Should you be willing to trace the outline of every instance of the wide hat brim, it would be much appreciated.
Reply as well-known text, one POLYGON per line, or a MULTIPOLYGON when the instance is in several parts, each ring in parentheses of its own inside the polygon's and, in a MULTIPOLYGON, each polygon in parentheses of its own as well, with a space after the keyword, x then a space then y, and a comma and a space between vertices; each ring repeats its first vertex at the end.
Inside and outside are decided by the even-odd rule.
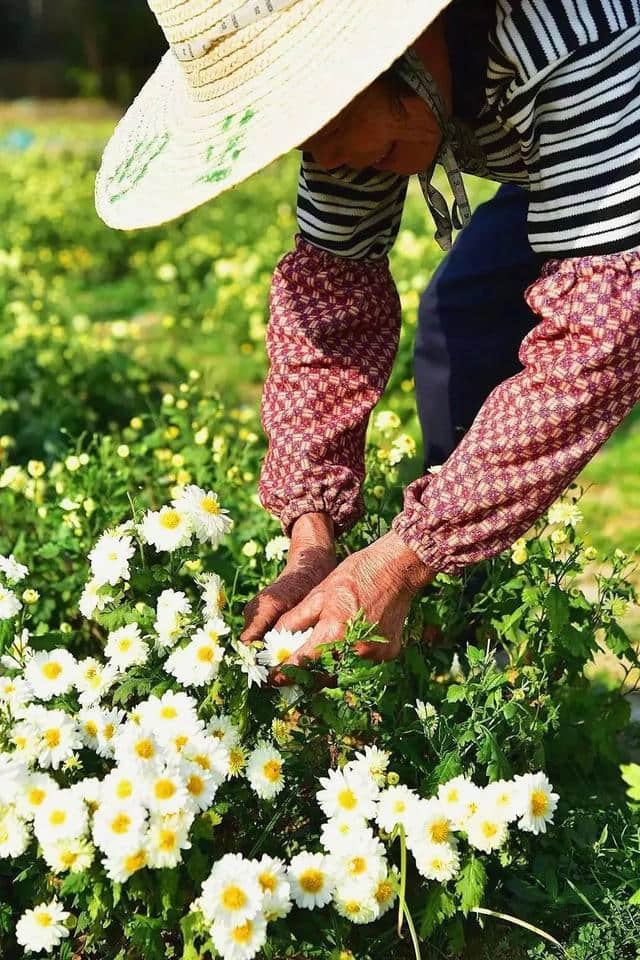
POLYGON ((128 229, 154 226, 173 219, 228 190, 299 145, 324 126, 407 49, 448 4, 449 0, 404 0, 394 5, 385 0, 298 0, 290 7, 217 42, 215 51, 188 80, 173 51, 169 50, 117 127, 106 148, 96 182, 96 210, 103 221, 112 228, 128 229))

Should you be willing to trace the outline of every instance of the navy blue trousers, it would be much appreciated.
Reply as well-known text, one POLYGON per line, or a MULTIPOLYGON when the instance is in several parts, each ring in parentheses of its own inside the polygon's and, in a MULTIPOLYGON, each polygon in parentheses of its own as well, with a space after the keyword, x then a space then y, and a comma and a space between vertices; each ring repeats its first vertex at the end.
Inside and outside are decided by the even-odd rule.
POLYGON ((538 321, 524 301, 524 291, 538 276, 544 258, 533 252, 527 238, 527 193, 517 186, 504 185, 492 199, 478 208, 435 273, 420 302, 414 362, 418 411, 424 439, 425 467, 443 463, 468 430, 485 399, 496 386, 521 370, 518 351, 523 338, 538 321))

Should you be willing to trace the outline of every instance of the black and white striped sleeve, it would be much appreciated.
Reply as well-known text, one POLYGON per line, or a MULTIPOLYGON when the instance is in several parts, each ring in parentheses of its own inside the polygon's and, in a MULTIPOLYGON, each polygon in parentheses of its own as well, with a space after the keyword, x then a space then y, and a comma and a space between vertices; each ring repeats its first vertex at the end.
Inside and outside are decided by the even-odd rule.
POLYGON ((505 83, 499 108, 503 124, 518 130, 522 157, 528 172, 530 199, 528 219, 530 241, 534 250, 551 258, 619 253, 638 249, 640 239, 640 26, 613 31, 604 24, 599 39, 591 41, 580 19, 547 21, 547 33, 540 26, 535 44, 526 32, 525 14, 521 12, 521 23, 514 18, 498 37, 503 42, 492 61, 496 80, 505 61, 510 61, 514 72, 510 83, 505 83), (562 32, 584 30, 577 45, 562 32))
POLYGON ((368 168, 358 171, 345 166, 327 170, 314 163, 310 152, 303 152, 299 178, 297 205, 297 219, 300 232, 305 240, 322 250, 352 259, 375 259, 387 256, 395 241, 400 226, 409 177, 368 168))

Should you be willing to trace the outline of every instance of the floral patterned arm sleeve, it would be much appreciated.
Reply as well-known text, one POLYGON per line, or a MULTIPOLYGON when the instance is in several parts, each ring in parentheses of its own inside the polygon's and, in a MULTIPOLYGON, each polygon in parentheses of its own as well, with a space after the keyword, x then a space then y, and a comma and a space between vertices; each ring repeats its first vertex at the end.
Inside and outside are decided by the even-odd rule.
POLYGON ((279 517, 286 533, 298 516, 312 511, 331 514, 338 533, 347 529, 363 514, 361 487, 364 477, 364 439, 370 412, 384 391, 397 350, 401 311, 400 302, 386 256, 367 260, 352 260, 317 248, 297 233, 295 249, 283 256, 274 273, 270 294, 270 320, 266 342, 270 365, 262 400, 262 421, 270 444, 260 478, 260 498, 265 507, 279 517))
POLYGON ((640 398, 640 251, 547 262, 539 279, 527 291, 527 302, 542 321, 522 341, 519 356, 525 371, 499 385, 485 402, 468 433, 439 472, 414 482, 406 491, 404 511, 394 520, 394 530, 431 570, 457 574, 468 564, 489 558, 507 548, 531 526, 581 470, 640 398))

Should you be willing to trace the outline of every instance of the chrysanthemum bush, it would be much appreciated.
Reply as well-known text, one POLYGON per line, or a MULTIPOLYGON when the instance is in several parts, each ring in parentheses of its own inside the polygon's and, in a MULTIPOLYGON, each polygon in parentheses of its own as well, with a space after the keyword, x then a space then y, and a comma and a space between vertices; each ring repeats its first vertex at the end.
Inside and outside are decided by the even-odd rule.
MULTIPOLYGON (((518 833, 540 834, 553 819, 558 798, 544 773, 525 773, 481 786, 461 773, 420 794, 420 783, 400 783, 392 752, 373 743, 338 757, 321 723, 321 699, 334 702, 341 688, 320 690, 309 672, 296 670, 290 688, 279 694, 264 688, 269 668, 279 665, 308 635, 271 630, 258 649, 241 645, 225 621, 226 587, 215 570, 193 574, 200 544, 212 553, 233 523, 215 492, 189 484, 168 504, 104 532, 88 555, 90 574, 78 604, 96 628, 95 651, 78 660, 67 649, 32 640, 16 587, 30 572, 12 556, 2 558, 3 679, 0 688, 2 746, 0 768, 0 857, 16 862, 18 875, 40 874, 38 895, 56 894, 27 908, 17 920, 14 939, 28 952, 53 951, 70 935, 87 954, 104 955, 105 928, 120 926, 125 941, 139 939, 152 951, 167 939, 174 947, 179 930, 185 950, 214 950, 226 960, 248 960, 269 943, 272 952, 291 943, 301 923, 311 945, 329 921, 323 916, 287 923, 290 912, 331 910, 342 920, 355 925, 375 924, 399 899, 399 931, 405 919, 417 955, 420 942, 408 903, 424 887, 452 891, 450 911, 475 909, 482 897, 486 857, 518 843, 518 833), (137 899, 151 889, 162 902, 160 924, 134 910, 137 899), (241 818, 249 810, 266 823, 260 834, 241 818), (132 914, 120 919, 127 902, 132 914)), ((418 701, 408 705, 415 733, 433 726, 436 709, 418 701)), ((350 635, 338 651, 347 670, 363 669, 349 655, 350 635)), ((352 624, 352 635, 368 630, 360 619, 352 624)), ((117 937, 113 952, 124 949, 117 937)))

